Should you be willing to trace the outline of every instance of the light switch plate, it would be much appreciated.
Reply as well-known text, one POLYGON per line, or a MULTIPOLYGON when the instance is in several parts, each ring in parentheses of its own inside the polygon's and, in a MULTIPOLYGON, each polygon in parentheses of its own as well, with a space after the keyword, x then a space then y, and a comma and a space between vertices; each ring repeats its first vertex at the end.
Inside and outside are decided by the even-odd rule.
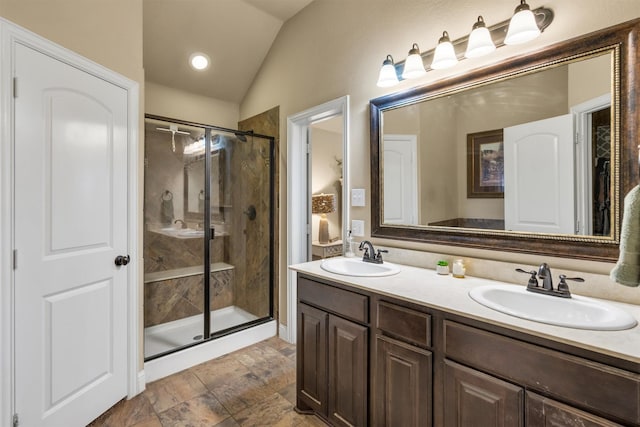
POLYGON ((364 235, 364 221, 362 220, 352 220, 351 223, 351 228, 352 236, 357 237, 363 237, 364 235))
POLYGON ((351 192, 351 205, 355 207, 364 207, 365 205, 365 189, 352 189, 351 192))

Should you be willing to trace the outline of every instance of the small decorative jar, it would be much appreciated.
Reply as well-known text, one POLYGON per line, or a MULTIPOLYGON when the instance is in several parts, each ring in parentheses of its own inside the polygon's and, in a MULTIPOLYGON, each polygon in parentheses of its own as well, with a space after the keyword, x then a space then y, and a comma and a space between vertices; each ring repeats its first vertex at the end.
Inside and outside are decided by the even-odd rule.
POLYGON ((452 268, 452 272, 454 277, 459 278, 464 278, 466 269, 465 270, 464 264, 462 259, 459 259, 454 261, 452 268))
POLYGON ((448 275, 449 273, 449 269, 448 262, 443 260, 439 261, 436 266, 436 270, 437 274, 444 275, 448 275))

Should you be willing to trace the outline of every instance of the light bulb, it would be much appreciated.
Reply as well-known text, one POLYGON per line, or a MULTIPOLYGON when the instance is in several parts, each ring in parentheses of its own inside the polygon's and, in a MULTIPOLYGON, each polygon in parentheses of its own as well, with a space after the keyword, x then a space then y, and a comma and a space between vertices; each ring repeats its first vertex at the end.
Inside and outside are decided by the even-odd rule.
POLYGON ((403 79, 413 79, 421 77, 425 75, 426 73, 418 45, 414 43, 411 48, 408 55, 404 65, 404 69, 402 75, 403 79))
POLYGON ((451 67, 457 64, 458 60, 456 56, 454 48, 449 38, 448 34, 445 30, 442 37, 439 40, 438 44, 435 50, 434 57, 431 66, 432 69, 443 69, 451 67))
POLYGON ((389 87, 397 85, 399 82, 394 64, 393 59, 391 55, 387 55, 380 70, 379 76, 377 84, 378 87, 389 87))
POLYGON ((495 51, 496 48, 491 37, 489 30, 487 29, 482 16, 479 16, 477 21, 473 26, 472 31, 469 36, 467 48, 465 55, 466 58, 475 58, 480 57, 495 51))
POLYGON ((525 0, 521 0, 520 5, 515 9, 515 13, 510 21, 508 30, 504 42, 507 45, 519 44, 527 42, 536 38, 541 34, 540 30, 537 25, 535 17, 525 0))

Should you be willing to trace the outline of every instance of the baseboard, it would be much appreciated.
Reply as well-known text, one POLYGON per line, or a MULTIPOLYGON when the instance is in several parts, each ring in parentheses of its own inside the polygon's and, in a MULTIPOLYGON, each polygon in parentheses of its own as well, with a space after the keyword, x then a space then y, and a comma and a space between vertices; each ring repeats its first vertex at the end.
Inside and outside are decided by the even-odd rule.
POLYGON ((187 349, 152 360, 144 364, 144 368, 146 383, 152 382, 196 365, 232 352, 277 335, 277 322, 273 320, 214 340, 209 342, 200 344, 187 349))
POLYGON ((145 390, 146 386, 146 377, 144 369, 139 372, 138 371, 137 380, 137 394, 141 393, 145 390))
POLYGON ((287 325, 281 324, 279 324, 279 338, 292 344, 295 344, 295 337, 293 337, 289 336, 290 331, 287 325))

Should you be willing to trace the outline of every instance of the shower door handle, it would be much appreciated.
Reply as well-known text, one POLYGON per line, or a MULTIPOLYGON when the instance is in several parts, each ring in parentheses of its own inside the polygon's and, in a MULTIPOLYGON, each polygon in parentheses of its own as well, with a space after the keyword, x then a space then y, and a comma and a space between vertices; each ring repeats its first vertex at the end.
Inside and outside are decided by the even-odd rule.
POLYGON ((129 255, 123 256, 124 255, 119 255, 115 258, 114 262, 116 266, 126 266, 130 261, 130 257, 129 255))

